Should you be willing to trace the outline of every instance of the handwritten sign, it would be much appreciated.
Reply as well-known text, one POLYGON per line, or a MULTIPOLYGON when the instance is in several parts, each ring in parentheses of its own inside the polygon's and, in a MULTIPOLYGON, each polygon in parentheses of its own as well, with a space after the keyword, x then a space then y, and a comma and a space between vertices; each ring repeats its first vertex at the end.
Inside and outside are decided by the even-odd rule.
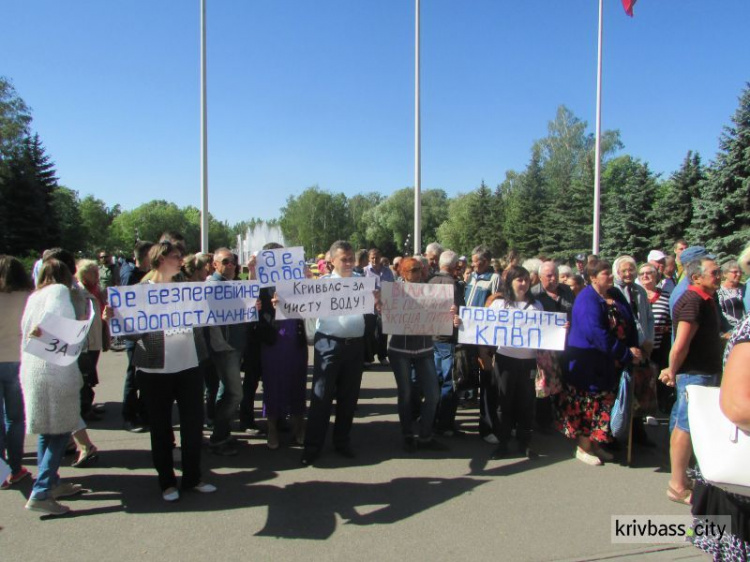
POLYGON ((260 286, 257 282, 243 281, 225 281, 227 282, 142 284, 124 287, 109 287, 108 292, 109 303, 115 315, 109 322, 111 332, 113 336, 134 334, 192 327, 224 325, 258 321, 256 302, 259 296, 260 286))
POLYGON ((567 321, 566 314, 541 311, 531 308, 524 310, 505 308, 461 307, 459 313, 461 324, 459 331, 459 343, 469 344, 534 349, 564 350, 566 333, 564 326, 567 321))
POLYGON ((382 318, 383 332, 387 334, 404 335, 453 335, 453 316, 450 310, 454 302, 454 286, 445 284, 397 283, 389 282, 383 282, 381 286, 382 318))
POLYGON ((32 337, 26 340, 24 347, 25 351, 55 365, 67 366, 75 362, 83 349, 85 340, 94 318, 95 310, 93 306, 88 320, 79 321, 48 313, 45 313, 38 325, 41 333, 38 337, 32 337))
POLYGON ((279 249, 263 250, 258 252, 256 269, 258 281, 262 287, 273 286, 282 281, 302 280, 305 279, 305 270, 304 247, 292 247, 279 249))
POLYGON ((361 314, 372 314, 374 310, 374 303, 375 279, 371 277, 349 277, 347 278, 328 278, 316 280, 292 281, 281 281, 276 286, 276 295, 279 301, 276 310, 276 319, 287 319, 291 318, 302 319, 361 314))

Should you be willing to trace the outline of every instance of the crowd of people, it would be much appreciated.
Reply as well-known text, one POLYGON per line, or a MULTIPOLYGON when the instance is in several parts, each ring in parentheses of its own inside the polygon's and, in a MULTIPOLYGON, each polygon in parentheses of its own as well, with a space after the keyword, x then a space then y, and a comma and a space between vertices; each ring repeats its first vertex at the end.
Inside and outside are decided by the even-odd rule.
MULTIPOLYGON (((279 449, 282 429, 291 429, 292 443, 302 447, 301 465, 312 465, 323 453, 334 401, 333 449, 345 459, 357 456, 351 434, 364 367, 376 360, 393 370, 397 390, 399 423, 404 451, 447 450, 450 438, 462 432, 455 419, 460 404, 479 404, 478 436, 494 445, 493 459, 516 455, 535 460, 539 454, 533 442, 534 431, 560 431, 575 443, 575 459, 594 467, 613 460, 624 444, 613 436, 614 399, 625 376, 634 380, 635 398, 632 438, 637 445, 652 446, 643 423, 669 417, 671 473, 666 494, 671 501, 705 507, 719 504, 744 515, 743 524, 733 530, 732 552, 748 552, 747 499, 718 489, 688 472, 692 453, 685 387, 689 384, 712 386, 728 383, 736 394, 730 408, 737 425, 746 429, 750 413, 747 398, 750 332, 750 295, 741 279, 750 273, 750 244, 740 257, 719 261, 703 247, 677 240, 671 256, 655 248, 642 263, 625 254, 610 262, 594 255, 576 254, 573 266, 540 256, 523 260, 513 251, 504 259, 494 258, 486 247, 476 246, 468 258, 432 242, 421 255, 385 258, 377 248, 357 251, 346 241, 337 241, 316 263, 320 277, 375 276, 377 289, 384 282, 443 284, 453 286, 452 335, 389 335, 383 332, 379 299, 372 313, 326 317, 311 321, 276 319, 273 288, 261 289, 258 322, 152 332, 126 337, 122 344, 128 357, 121 412, 124 430, 150 433, 152 457, 163 501, 174 502, 185 492, 211 493, 217 489, 201 473, 204 431, 209 430, 208 451, 221 457, 238 454, 237 430, 265 436, 268 449, 279 449), (565 315, 566 346, 563 351, 458 344, 462 306, 555 312, 565 315), (264 428, 256 422, 255 399, 262 381, 264 428), (312 345, 313 372, 308 404, 307 393, 308 344, 312 345), (179 412, 179 447, 171 421, 174 402, 179 412), (182 478, 179 488, 174 467, 176 457, 181 458, 182 478)), ((211 254, 188 254, 183 237, 167 231, 157 243, 137 242, 132 259, 117 265, 106 251, 98 254, 98 264, 58 248, 45 251, 30 276, 13 256, 0 256, 0 303, 5 313, 0 330, 0 381, 5 422, 0 449, 12 472, 1 486, 8 489, 31 475, 22 464, 24 431, 38 435, 37 475, 26 508, 53 516, 70 511, 57 500, 81 492, 80 486, 59 481, 59 468, 67 449, 78 451, 73 466, 88 466, 99 457, 85 427, 101 417, 94 400, 99 355, 110 347, 108 287, 141 283, 221 283, 255 276, 255 259, 241 265, 230 248, 218 248, 211 254), (39 325, 45 312, 73 319, 95 318, 78 361, 63 368, 21 349, 25 341, 42 335, 39 325)), ((701 544, 716 555, 717 545, 701 544)), ((264 249, 282 248, 270 243, 264 249)))

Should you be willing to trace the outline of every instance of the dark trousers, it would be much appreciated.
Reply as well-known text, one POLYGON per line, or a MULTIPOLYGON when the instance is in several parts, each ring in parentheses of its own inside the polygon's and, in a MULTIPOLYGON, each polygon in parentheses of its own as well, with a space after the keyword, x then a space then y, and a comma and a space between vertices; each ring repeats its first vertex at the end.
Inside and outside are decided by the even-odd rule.
POLYGON ((240 405, 240 424, 246 428, 255 423, 255 412, 254 407, 257 391, 261 377, 261 347, 259 343, 252 342, 245 348, 243 359, 243 370, 244 374, 242 386, 242 399, 240 405))
POLYGON ((94 388, 98 383, 98 376, 97 367, 100 354, 100 350, 94 351, 89 350, 81 354, 78 359, 78 363, 83 379, 83 384, 80 392, 81 412, 81 416, 85 418, 91 411, 94 402, 95 394, 94 388))
POLYGON ((148 417, 144 400, 139 395, 139 390, 136 375, 136 370, 133 361, 134 348, 131 344, 126 349, 128 361, 124 383, 122 409, 122 416, 124 421, 139 424, 148 425, 148 417))
POLYGON ((528 446, 531 440, 535 401, 535 379, 533 375, 536 370, 536 359, 518 359, 509 357, 496 353, 491 383, 488 394, 488 405, 493 431, 501 443, 507 443, 510 438, 512 429, 516 428, 516 437, 520 446, 528 446))
POLYGON ((176 486, 172 452, 173 446, 172 411, 173 403, 177 402, 179 416, 182 457, 182 489, 194 488, 201 480, 201 458, 203 415, 203 380, 201 371, 197 367, 176 373, 149 373, 137 371, 137 380, 149 414, 152 457, 159 479, 161 490, 176 486))
POLYGON ((315 337, 314 348, 314 368, 311 398, 305 440, 305 448, 317 452, 323 447, 329 424, 333 399, 336 398, 336 416, 333 435, 333 441, 336 448, 349 446, 350 433, 362 379, 364 344, 363 338, 354 338, 343 340, 318 333, 315 337))

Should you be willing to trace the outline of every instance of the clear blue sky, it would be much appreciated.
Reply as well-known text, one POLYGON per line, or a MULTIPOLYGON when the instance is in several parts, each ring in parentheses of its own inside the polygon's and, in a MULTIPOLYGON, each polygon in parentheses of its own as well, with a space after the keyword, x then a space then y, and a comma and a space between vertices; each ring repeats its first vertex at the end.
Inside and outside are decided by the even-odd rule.
MULTIPOLYGON (((414 182, 414 0, 208 0, 209 197, 211 214, 223 221, 277 217, 288 196, 313 185, 346 195, 374 191, 387 195, 414 182)), ((199 206, 199 0, 3 0, 0 74, 9 78, 33 111, 34 124, 56 166, 62 184, 128 210, 154 198, 199 206)), ((594 131, 597 0, 422 0, 422 188, 444 188, 450 196, 476 188, 483 179, 492 187, 502 181, 507 169, 523 170, 533 141, 544 136, 558 105, 565 104, 594 131)), ((633 20, 625 15, 619 0, 605 0, 604 129, 620 129, 626 151, 666 176, 678 168, 688 150, 698 150, 706 163, 715 157, 720 133, 737 107, 737 98, 750 77, 749 0, 639 0, 633 20)))

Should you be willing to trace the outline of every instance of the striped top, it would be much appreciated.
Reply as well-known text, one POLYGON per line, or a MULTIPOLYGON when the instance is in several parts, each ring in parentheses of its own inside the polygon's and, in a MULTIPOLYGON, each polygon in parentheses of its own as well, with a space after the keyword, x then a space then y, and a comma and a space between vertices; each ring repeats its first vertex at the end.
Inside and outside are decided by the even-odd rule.
POLYGON ((672 325, 669 304, 670 293, 661 289, 657 289, 652 298, 649 299, 652 309, 654 318, 654 349, 659 349, 663 340, 666 338, 671 339, 672 325))

